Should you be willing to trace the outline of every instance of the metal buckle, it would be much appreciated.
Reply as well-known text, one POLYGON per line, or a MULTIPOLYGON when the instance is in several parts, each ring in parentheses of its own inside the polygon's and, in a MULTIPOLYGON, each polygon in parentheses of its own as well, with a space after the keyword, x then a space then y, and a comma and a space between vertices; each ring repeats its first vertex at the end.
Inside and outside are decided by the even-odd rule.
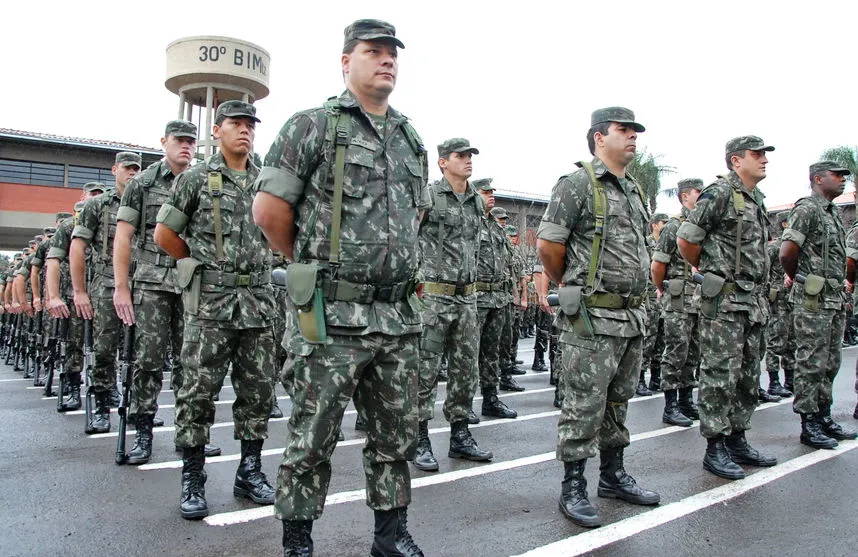
POLYGON ((250 286, 251 282, 251 275, 236 275, 235 286, 250 286))
POLYGON ((392 293, 393 295, 394 285, 382 285, 377 287, 376 288, 375 295, 375 299, 388 302, 391 301, 392 293))

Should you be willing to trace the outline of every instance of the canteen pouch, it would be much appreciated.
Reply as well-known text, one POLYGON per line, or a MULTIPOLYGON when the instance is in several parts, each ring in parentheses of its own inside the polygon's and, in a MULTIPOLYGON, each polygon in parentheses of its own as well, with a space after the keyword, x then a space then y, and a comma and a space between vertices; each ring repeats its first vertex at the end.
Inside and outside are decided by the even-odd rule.
POLYGON ((669 308, 672 311, 682 311, 684 307, 683 301, 685 285, 683 280, 679 279, 676 279, 668 281, 668 291, 670 295, 669 308))
POLYGON ((292 263, 286 269, 286 285, 288 296, 297 309, 298 328, 302 336, 307 342, 316 344, 325 343, 327 339, 324 306, 324 296, 319 284, 319 266, 315 264, 292 263))
POLYGON ((779 290, 777 287, 770 287, 769 290, 768 295, 768 299, 770 303, 773 303, 777 301, 779 290))
POLYGON ((815 312, 819 310, 820 302, 820 296, 825 286, 826 282, 825 278, 818 275, 810 274, 806 276, 804 287, 802 305, 807 311, 815 312))
POLYGON ((712 273, 706 273, 701 284, 701 298, 699 311, 704 316, 711 319, 715 319, 717 315, 721 299, 721 293, 725 283, 725 279, 712 273))
POLYGON ((178 260, 176 264, 177 281, 182 291, 182 300, 185 312, 194 315, 198 313, 199 309, 201 290, 201 274, 196 271, 203 264, 199 261, 191 257, 187 257, 178 260))
POLYGON ((736 289, 733 295, 734 301, 738 303, 751 303, 755 287, 755 282, 740 280, 735 282, 736 286, 736 289))
POLYGON ((583 287, 579 286, 566 286, 558 289, 558 304, 565 315, 569 316, 572 321, 573 328, 577 336, 584 339, 594 339, 594 333, 593 327, 583 299, 583 287))

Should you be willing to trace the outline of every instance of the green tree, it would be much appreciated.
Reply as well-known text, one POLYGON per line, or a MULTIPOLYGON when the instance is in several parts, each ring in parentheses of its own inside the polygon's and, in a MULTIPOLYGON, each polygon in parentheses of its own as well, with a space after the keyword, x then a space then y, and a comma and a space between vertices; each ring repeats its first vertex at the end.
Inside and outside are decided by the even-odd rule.
POLYGON ((662 175, 675 172, 675 168, 670 166, 660 164, 661 155, 654 155, 643 149, 636 152, 634 159, 627 168, 627 173, 631 175, 639 184, 643 189, 649 203, 650 210, 655 211, 656 205, 656 199, 661 190, 661 179, 662 175))
POLYGON ((828 160, 836 162, 848 169, 852 173, 847 177, 847 181, 855 182, 855 177, 858 172, 858 147, 841 146, 826 149, 821 155, 819 160, 828 160))

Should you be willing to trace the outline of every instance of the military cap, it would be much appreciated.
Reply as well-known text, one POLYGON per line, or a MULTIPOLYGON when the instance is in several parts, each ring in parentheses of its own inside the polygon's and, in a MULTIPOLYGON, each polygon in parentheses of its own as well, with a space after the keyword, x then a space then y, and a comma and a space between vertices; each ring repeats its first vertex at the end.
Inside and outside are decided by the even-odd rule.
POLYGON ((515 226, 511 225, 506 225, 504 229, 507 235, 510 236, 514 237, 518 236, 517 228, 515 226))
POLYGON ((507 212, 504 208, 500 207, 495 207, 490 210, 490 214, 493 218, 498 219, 504 219, 508 218, 507 212))
POLYGON ((452 138, 443 142, 437 146, 438 154, 440 158, 448 158, 450 154, 454 152, 459 153, 464 153, 469 152, 475 154, 479 154, 479 150, 475 147, 471 147, 469 141, 463 138, 452 138))
POLYGON ((400 39, 396 38, 395 33, 395 27, 391 24, 381 20, 373 19, 358 19, 344 29, 344 46, 353 40, 372 41, 384 40, 392 42, 400 48, 406 48, 400 39))
POLYGON ((88 193, 99 190, 103 192, 107 190, 107 187, 103 183, 97 182, 87 182, 83 187, 84 191, 88 193))
POLYGON ((256 115, 256 108, 252 104, 237 100, 230 100, 220 104, 216 112, 215 121, 220 123, 225 118, 248 118, 257 122, 262 122, 256 115))
POLYGON ((733 153, 742 152, 747 150, 758 151, 773 151, 776 149, 772 146, 765 145, 764 141, 759 136, 739 136, 727 142, 725 150, 725 154, 729 155, 733 153))
POLYGON ((116 154, 115 159, 115 164, 123 166, 130 166, 135 165, 142 168, 142 159, 140 155, 136 153, 127 151, 123 151, 116 154))
MULTIPOLYGON (((55 222, 58 222, 65 219, 66 218, 73 216, 72 213, 66 212, 57 212, 55 216, 55 222)), ((92 183, 91 181, 90 184, 92 183)))
POLYGON ((677 184, 677 188, 679 192, 689 189, 693 189, 702 190, 704 186, 702 179, 693 178, 681 179, 677 184))
POLYGON ((39 241, 40 240, 34 239, 28 241, 28 245, 31 249, 32 248, 38 245, 39 241))
POLYGON ((622 107, 609 107, 598 109, 593 112, 591 118, 591 128, 599 124, 613 122, 630 125, 638 132, 645 132, 645 127, 635 121, 635 116, 632 110, 622 107))
MULTIPOLYGON (((74 211, 76 212, 80 212, 83 208, 85 204, 85 201, 79 201, 75 203, 74 207, 74 211)), ((69 215, 72 216, 74 215, 69 215)))
POLYGON ((810 165, 809 169, 811 176, 820 172, 829 171, 839 174, 845 175, 849 175, 851 174, 850 170, 844 167, 838 163, 833 161, 821 161, 810 165))
POLYGON ((653 224, 659 222, 665 222, 670 219, 669 218, 667 214, 663 213, 654 213, 650 219, 650 223, 653 224))
POLYGON ((786 210, 784 211, 780 211, 780 212, 776 214, 776 221, 779 225, 780 224, 787 222, 789 216, 789 212, 790 211, 786 210))
POLYGON ((480 178, 482 179, 472 180, 471 183, 477 191, 493 191, 496 189, 491 185, 493 178, 480 178))
POLYGON ((188 137, 196 140, 198 134, 196 125, 189 121, 179 119, 170 121, 166 125, 164 135, 166 137, 170 136, 181 137, 188 137))
POLYGON ((22 257, 21 257, 23 260, 23 256, 27 256, 31 254, 32 253, 32 249, 29 247, 24 247, 21 254, 22 257))
POLYGON ((56 228, 52 226, 48 226, 43 228, 43 233, 46 234, 55 234, 56 232, 56 228))

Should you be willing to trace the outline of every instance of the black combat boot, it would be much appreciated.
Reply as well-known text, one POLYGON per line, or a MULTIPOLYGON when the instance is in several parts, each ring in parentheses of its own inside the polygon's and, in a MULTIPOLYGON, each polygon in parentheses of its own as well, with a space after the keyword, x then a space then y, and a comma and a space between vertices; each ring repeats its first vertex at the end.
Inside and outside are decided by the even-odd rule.
POLYGON ((487 387, 482 390, 483 397, 481 415, 489 417, 506 418, 508 419, 517 418, 517 412, 511 409, 503 402, 498 398, 496 388, 492 387, 487 387))
POLYGON ((468 413, 467 421, 469 425, 474 425, 480 423, 480 419, 471 408, 470 410, 469 408, 468 413))
POLYGON ((624 448, 620 447, 600 451, 600 477, 597 492, 598 496, 608 498, 616 498, 633 504, 644 505, 657 505, 660 501, 660 495, 656 492, 639 487, 634 479, 624 470, 623 457, 624 448))
POLYGON ((833 449, 838 445, 837 441, 826 434, 817 420, 815 414, 807 414, 803 413, 801 416, 801 427, 800 442, 813 448, 822 449, 833 449))
POLYGON ((252 502, 262 505, 274 505, 275 489, 268 483, 265 475, 262 471, 261 458, 261 450, 264 442, 261 438, 256 440, 241 440, 241 460, 236 473, 233 491, 235 496, 249 498, 252 502))
POLYGON ((635 392, 636 396, 651 396, 653 393, 647 386, 645 378, 645 371, 641 369, 639 377, 639 381, 635 392))
POLYGON ((678 389, 678 409, 683 415, 692 420, 699 420, 699 412, 693 398, 693 387, 683 387, 678 389))
POLYGON ((791 397, 793 393, 780 384, 778 371, 770 372, 772 371, 768 372, 770 381, 768 389, 768 393, 779 397, 786 398, 791 397))
POLYGON ((164 426, 164 420, 156 414, 156 415, 153 416, 153 426, 156 427, 160 427, 164 426))
POLYGON ((357 417, 356 415, 355 426, 354 428, 356 432, 357 431, 365 432, 366 431, 366 427, 365 423, 360 416, 359 414, 357 417))
POLYGON ((135 442, 128 456, 127 464, 144 464, 148 462, 151 456, 153 435, 153 415, 147 414, 138 414, 136 417, 136 435, 135 442))
POLYGON ((543 357, 535 357, 531 369, 536 372, 544 372, 549 370, 545 363, 543 357))
POLYGON ((559 384, 555 386, 555 387, 553 404, 555 408, 562 408, 563 395, 560 388, 559 384))
POLYGON ((792 393, 795 393, 794 382, 794 370, 790 370, 784 369, 784 375, 785 379, 784 384, 784 388, 792 393))
POLYGON ((407 507, 402 507, 385 511, 374 510, 375 520, 374 539, 370 554, 371 557, 424 557, 423 553, 414 541, 407 529, 407 507))
POLYGON ((490 451, 485 451, 480 449, 469 431, 467 422, 463 420, 451 423, 451 431, 450 444, 448 454, 449 458, 457 458, 475 461, 487 461, 493 459, 493 453, 490 451))
POLYGON ((276 396, 273 401, 269 416, 269 418, 282 418, 284 417, 283 413, 278 404, 276 396))
POLYGON ((660 391, 661 391, 661 370, 660 365, 650 365, 650 379, 648 388, 654 393, 660 391))
POLYGON ((283 530, 282 542, 284 550, 283 557, 313 557, 313 542, 311 536, 313 521, 309 520, 282 520, 283 530))
POLYGON ((413 463, 416 468, 423 471, 438 471, 439 467, 438 463, 433 453, 428 431, 428 421, 422 420, 418 422, 418 429, 417 448, 413 463))
POLYGON ((820 404, 817 416, 817 420, 824 434, 836 440, 853 440, 858 438, 858 433, 851 429, 843 426, 835 422, 831 416, 831 404, 820 404))
POLYGON ((205 494, 205 484, 207 477, 204 467, 205 461, 204 448, 201 446, 183 449, 182 490, 180 502, 180 509, 182 517, 186 519, 198 519, 209 515, 205 494))
POLYGON ((111 424, 110 421, 110 391, 94 392, 95 405, 94 414, 91 420, 84 431, 88 434, 97 433, 106 433, 110 431, 111 424))
POLYGON ((857 420, 858 420, 858 403, 856 403, 856 406, 853 412, 853 418, 857 420))
POLYGON ((526 375, 526 370, 518 365, 521 360, 516 360, 512 367, 507 371, 511 375, 526 375))
POLYGON ((564 478, 561 485, 561 495, 559 501, 559 507, 562 513, 574 523, 580 526, 591 528, 601 526, 601 521, 597 509, 589 502, 587 491, 587 482, 583 475, 586 463, 586 459, 570 462, 564 462, 564 478))
POLYGON ((725 446, 723 434, 707 439, 707 447, 703 461, 703 468, 719 477, 732 480, 743 479, 745 476, 743 469, 736 464, 731 458, 725 446))
POLYGON ((499 383, 499 389, 503 391, 520 392, 526 389, 520 385, 507 373, 501 375, 499 383))
POLYGON ((774 466, 778 463, 776 457, 762 454, 747 442, 744 431, 733 432, 725 438, 724 445, 731 458, 734 463, 763 467, 769 467, 774 466))
POLYGON ((677 399, 678 393, 676 389, 667 389, 664 391, 665 405, 662 418, 663 423, 684 427, 689 427, 693 425, 693 421, 690 419, 679 410, 677 399))
POLYGON ((63 400, 62 404, 58 411, 64 412, 77 410, 81 408, 80 383, 80 375, 77 373, 70 373, 68 378, 69 382, 69 396, 63 400))
MULTIPOLYGON (((222 449, 217 446, 212 444, 206 443, 204 447, 204 452, 206 457, 210 457, 219 456, 222 454, 222 449)), ((175 449, 176 452, 181 452, 184 450, 177 445, 176 444, 175 449)))
POLYGON ((773 403, 778 402, 782 399, 778 396, 776 396, 759 387, 758 390, 758 398, 760 402, 768 402, 773 403))
POLYGON ((121 396, 116 385, 109 392, 109 406, 112 408, 118 408, 121 402, 121 396))

